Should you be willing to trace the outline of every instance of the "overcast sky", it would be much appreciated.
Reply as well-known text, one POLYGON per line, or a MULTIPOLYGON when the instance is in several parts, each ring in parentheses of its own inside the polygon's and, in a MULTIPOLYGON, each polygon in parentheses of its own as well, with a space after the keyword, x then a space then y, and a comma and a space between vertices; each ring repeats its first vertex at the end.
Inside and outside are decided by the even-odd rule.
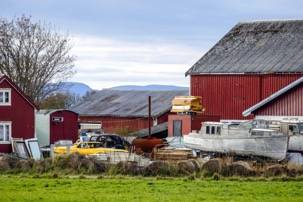
POLYGON ((95 89, 100 89, 120 85, 131 85, 161 84, 189 86, 188 79, 183 74, 209 49, 227 32, 238 22, 271 19, 303 19, 303 1, 299 0, 294 1, 288 0, 225 0, 198 1, 186 0, 182 1, 174 0, 68 0, 55 1, 47 0, 0 0, 0 16, 10 18, 24 14, 29 15, 35 20, 52 23, 61 31, 68 34, 72 37, 73 47, 72 52, 77 58, 75 65, 77 73, 69 80, 83 82, 95 89))

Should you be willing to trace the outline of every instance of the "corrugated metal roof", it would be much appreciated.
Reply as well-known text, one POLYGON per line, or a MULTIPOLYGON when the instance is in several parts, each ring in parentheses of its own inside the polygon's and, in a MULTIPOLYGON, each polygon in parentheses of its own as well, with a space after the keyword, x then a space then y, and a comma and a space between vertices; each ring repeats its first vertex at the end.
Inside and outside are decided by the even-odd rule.
POLYGON ((249 108, 242 113, 244 117, 248 116, 253 112, 275 99, 292 89, 303 82, 303 77, 302 77, 298 79, 281 89, 275 93, 271 95, 263 100, 259 102, 253 106, 249 108))
POLYGON ((303 20, 286 20, 284 21, 262 21, 243 23, 239 23, 234 27, 197 62, 186 72, 186 75, 209 73, 270 73, 293 72, 303 72, 303 20))
MULTIPOLYGON (((164 122, 164 123, 159 124, 151 127, 151 135, 152 135, 163 132, 168 130, 168 122, 164 122)), ((132 136, 145 137, 149 135, 149 129, 147 128, 143 129, 142 129, 138 131, 134 132, 128 135, 132 136)))
POLYGON ((170 110, 171 104, 172 99, 176 96, 184 95, 188 95, 188 91, 128 91, 106 90, 99 91, 94 91, 80 103, 72 107, 71 106, 71 110, 76 112, 81 115, 96 116, 107 116, 130 117, 148 117, 148 96, 151 96, 152 100, 152 109, 151 113, 154 118, 161 115, 170 110))

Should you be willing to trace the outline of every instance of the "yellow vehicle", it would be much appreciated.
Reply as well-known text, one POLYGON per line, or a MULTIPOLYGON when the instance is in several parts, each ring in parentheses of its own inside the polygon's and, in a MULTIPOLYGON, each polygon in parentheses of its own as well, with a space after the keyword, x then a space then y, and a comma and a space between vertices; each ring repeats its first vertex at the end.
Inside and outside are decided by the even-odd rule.
POLYGON ((77 153, 83 155, 102 154, 116 152, 128 152, 128 151, 123 149, 107 148, 103 147, 103 144, 99 142, 79 142, 70 147, 69 152, 68 151, 67 152, 68 148, 67 146, 55 146, 54 151, 55 154, 77 153))

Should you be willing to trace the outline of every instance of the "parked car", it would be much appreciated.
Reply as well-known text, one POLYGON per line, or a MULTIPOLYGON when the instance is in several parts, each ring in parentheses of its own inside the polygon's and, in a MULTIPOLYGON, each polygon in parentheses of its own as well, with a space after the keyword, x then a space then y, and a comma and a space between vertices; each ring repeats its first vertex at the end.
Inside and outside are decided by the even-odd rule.
POLYGON ((98 142, 102 144, 104 148, 126 149, 127 150, 131 147, 130 143, 126 141, 126 140, 121 137, 117 135, 111 134, 100 134, 102 135, 91 136, 89 141, 92 142, 98 142))
POLYGON ((120 152, 128 152, 128 151, 124 149, 120 149, 110 148, 103 147, 103 144, 100 142, 78 142, 73 145, 73 146, 70 147, 66 146, 55 146, 54 151, 55 154, 77 153, 78 153, 82 155, 103 154, 105 153, 120 152), (69 152, 68 150, 69 147, 69 152))

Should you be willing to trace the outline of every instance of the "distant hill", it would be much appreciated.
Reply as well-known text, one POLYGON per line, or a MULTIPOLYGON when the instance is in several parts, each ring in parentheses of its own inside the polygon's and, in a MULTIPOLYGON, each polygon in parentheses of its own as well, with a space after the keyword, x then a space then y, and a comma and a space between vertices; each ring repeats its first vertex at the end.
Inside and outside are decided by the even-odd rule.
POLYGON ((77 82, 62 82, 62 86, 60 88, 57 92, 66 93, 74 94, 80 96, 80 97, 84 95, 88 92, 92 90, 89 86, 83 83, 77 82))
POLYGON ((148 85, 144 86, 132 85, 125 85, 123 86, 118 86, 110 88, 108 89, 113 90, 130 91, 186 91, 190 89, 187 87, 176 86, 170 85, 148 85))

